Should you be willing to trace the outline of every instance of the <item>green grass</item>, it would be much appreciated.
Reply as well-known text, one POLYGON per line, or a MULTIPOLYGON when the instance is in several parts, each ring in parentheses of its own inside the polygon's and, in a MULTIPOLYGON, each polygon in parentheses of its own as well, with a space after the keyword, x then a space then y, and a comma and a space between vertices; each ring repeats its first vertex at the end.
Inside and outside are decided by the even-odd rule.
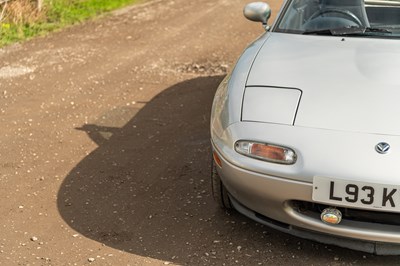
POLYGON ((31 38, 40 35, 44 35, 52 31, 56 30, 93 18, 110 11, 138 2, 138 0, 46 0, 41 18, 34 22, 27 22, 13 23, 9 21, 2 21, 0 27, 0 46, 2 46, 31 38))

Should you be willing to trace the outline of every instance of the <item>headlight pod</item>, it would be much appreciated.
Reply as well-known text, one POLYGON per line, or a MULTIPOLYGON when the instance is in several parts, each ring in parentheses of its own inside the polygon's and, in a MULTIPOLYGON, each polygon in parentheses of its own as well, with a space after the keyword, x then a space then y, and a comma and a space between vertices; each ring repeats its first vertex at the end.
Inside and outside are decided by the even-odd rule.
POLYGON ((285 147, 271 144, 255 142, 251 141, 240 140, 235 143, 235 148, 236 152, 249 157, 265 161, 274 163, 290 165, 295 163, 297 158, 296 153, 292 149, 285 147))
POLYGON ((294 125, 297 111, 300 101, 302 92, 298 89, 266 87, 247 87, 244 94, 242 112, 242 121, 283 124, 286 125, 294 125))

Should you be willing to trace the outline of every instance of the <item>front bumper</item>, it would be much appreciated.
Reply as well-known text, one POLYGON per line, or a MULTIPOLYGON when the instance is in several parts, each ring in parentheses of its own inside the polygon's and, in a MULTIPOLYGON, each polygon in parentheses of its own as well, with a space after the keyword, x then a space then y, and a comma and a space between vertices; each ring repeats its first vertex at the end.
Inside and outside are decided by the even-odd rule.
POLYGON ((285 178, 249 171, 235 165, 228 161, 214 145, 214 150, 218 153, 222 161, 222 168, 217 168, 221 178, 230 195, 232 203, 236 210, 254 220, 290 234, 315 241, 372 253, 386 255, 400 255, 400 226, 365 222, 344 219, 340 225, 330 225, 326 224, 321 221, 318 213, 300 211, 292 202, 312 202, 312 183, 301 181, 297 181, 285 178))

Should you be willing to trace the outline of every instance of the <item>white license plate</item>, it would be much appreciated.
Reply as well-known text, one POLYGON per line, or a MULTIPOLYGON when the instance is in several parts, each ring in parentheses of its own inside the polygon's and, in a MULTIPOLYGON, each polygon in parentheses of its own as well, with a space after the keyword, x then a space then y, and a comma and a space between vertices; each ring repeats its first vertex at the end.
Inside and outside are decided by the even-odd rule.
POLYGON ((365 209, 376 209, 385 210, 393 212, 400 212, 400 186, 361 182, 351 181, 321 177, 314 177, 313 182, 313 192, 312 197, 314 201, 324 203, 328 205, 336 206, 353 207, 365 209))

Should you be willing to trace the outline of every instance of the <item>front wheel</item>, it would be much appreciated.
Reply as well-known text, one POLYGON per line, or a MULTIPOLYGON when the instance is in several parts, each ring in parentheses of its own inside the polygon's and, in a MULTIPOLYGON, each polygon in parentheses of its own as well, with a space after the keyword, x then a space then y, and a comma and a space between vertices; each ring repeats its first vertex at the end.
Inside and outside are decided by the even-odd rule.
POLYGON ((211 177, 212 191, 213 197, 214 199, 221 208, 226 209, 232 209, 232 206, 226 189, 221 180, 216 168, 217 167, 214 161, 214 158, 212 158, 211 167, 211 177))

